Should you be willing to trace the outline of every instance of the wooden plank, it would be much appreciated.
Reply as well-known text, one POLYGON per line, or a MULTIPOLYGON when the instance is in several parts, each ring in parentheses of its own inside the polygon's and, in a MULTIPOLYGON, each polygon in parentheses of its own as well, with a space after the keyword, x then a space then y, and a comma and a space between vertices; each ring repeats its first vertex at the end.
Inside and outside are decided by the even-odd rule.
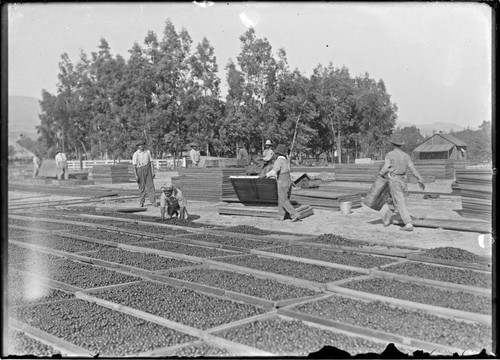
POLYGON ((434 352, 436 349, 445 348, 447 353, 451 353, 455 352, 459 353, 463 353, 463 350, 449 347, 440 344, 428 342, 412 338, 356 326, 332 320, 296 312, 285 308, 278 309, 278 314, 308 323, 318 324, 326 326, 330 331, 339 332, 348 336, 363 337, 369 339, 374 339, 388 343, 395 343, 416 348, 430 352, 434 352))
POLYGON ((124 287, 143 282, 148 279, 140 279, 142 280, 133 281, 125 283, 121 283, 117 284, 103 286, 91 288, 83 289, 78 292, 85 293, 91 293, 97 291, 109 290, 117 288, 124 287))
POLYGON ((229 323, 220 325, 209 329, 205 331, 203 339, 206 339, 210 335, 216 335, 216 333, 238 328, 250 323, 257 321, 267 320, 272 318, 276 316, 277 312, 276 310, 272 310, 262 314, 256 315, 242 319, 229 323))
POLYGON ((471 269, 484 271, 490 273, 491 273, 492 269, 492 263, 487 264, 483 264, 471 263, 441 259, 429 257, 426 257, 425 254, 419 255, 421 254, 409 254, 406 259, 422 262, 452 266, 460 268, 467 268, 471 269))
POLYGON ((204 340, 208 345, 209 345, 227 350, 228 352, 233 353, 239 356, 250 357, 268 357, 275 356, 275 354, 268 352, 246 345, 230 341, 210 334, 206 334, 204 340))
POLYGON ((297 298, 293 298, 289 299, 279 300, 275 302, 275 306, 276 308, 280 308, 288 306, 295 305, 306 302, 315 301, 320 299, 324 297, 325 293, 322 292, 315 295, 301 297, 297 298))
POLYGON ((491 296, 493 290, 486 288, 476 287, 446 282, 422 278, 404 275, 378 270, 373 269, 369 271, 371 276, 379 277, 410 282, 420 284, 429 285, 451 290, 458 290, 469 293, 484 296, 491 296))
POLYGON ((8 322, 9 327, 11 327, 17 330, 25 333, 29 336, 47 345, 52 346, 55 350, 59 350, 63 355, 80 357, 84 358, 88 358, 91 354, 89 350, 81 347, 56 336, 22 322, 13 318, 9 317, 8 322))
POLYGON ((195 346, 203 344, 203 340, 197 340, 164 347, 148 351, 146 351, 134 354, 129 354, 128 357, 139 358, 165 357, 173 357, 176 352, 184 347, 195 346))
POLYGON ((82 292, 78 292, 74 294, 77 298, 98 304, 107 308, 127 314, 163 326, 197 337, 203 337, 203 331, 190 326, 189 326, 160 317, 143 311, 126 306, 115 303, 96 297, 90 295, 82 292))
POLYGON ((405 308, 420 310, 442 317, 470 321, 476 323, 480 323, 488 325, 491 325, 492 321, 491 315, 482 314, 469 312, 431 305, 390 297, 384 296, 376 294, 353 290, 334 285, 327 285, 327 290, 340 294, 359 298, 372 301, 379 301, 388 303, 405 308))
POLYGON ((235 292, 228 290, 225 291, 225 296, 230 299, 233 300, 242 302, 266 308, 273 308, 275 307, 275 303, 274 301, 245 294, 235 292))
POLYGON ((491 232, 491 225, 487 222, 474 221, 461 219, 446 219, 426 218, 422 220, 415 220, 412 222, 415 227, 419 227, 440 228, 459 231, 487 233, 491 232))
POLYGON ((382 249, 382 245, 378 247, 369 245, 365 247, 351 247, 331 244, 310 242, 306 241, 299 241, 294 242, 294 244, 299 245, 316 247, 323 248, 330 250, 343 251, 351 251, 357 253, 379 255, 383 255, 393 257, 407 258, 407 255, 420 250, 392 249, 382 249))
POLYGON ((130 251, 143 252, 166 256, 167 257, 189 261, 190 262, 203 263, 205 259, 179 253, 171 252, 147 247, 137 246, 126 244, 119 244, 119 248, 130 251))
POLYGON ((340 264, 311 259, 298 257, 276 253, 268 252, 252 249, 249 253, 269 258, 275 258, 293 261, 303 263, 325 267, 350 271, 361 273, 367 275, 370 273, 370 269, 362 268, 340 264))
POLYGON ((74 293, 84 289, 71 285, 67 284, 48 278, 43 277, 36 274, 32 272, 29 272, 9 267, 9 272, 15 271, 19 273, 20 275, 27 276, 32 278, 37 279, 38 282, 42 283, 47 286, 69 292, 74 293))
POLYGON ((305 280, 283 275, 265 271, 258 270, 232 264, 227 264, 222 262, 218 262, 214 260, 207 260, 206 263, 209 264, 209 269, 217 269, 236 272, 244 274, 249 274, 257 277, 270 279, 275 280, 296 286, 304 287, 312 290, 321 291, 325 289, 325 287, 323 284, 311 281, 305 280))

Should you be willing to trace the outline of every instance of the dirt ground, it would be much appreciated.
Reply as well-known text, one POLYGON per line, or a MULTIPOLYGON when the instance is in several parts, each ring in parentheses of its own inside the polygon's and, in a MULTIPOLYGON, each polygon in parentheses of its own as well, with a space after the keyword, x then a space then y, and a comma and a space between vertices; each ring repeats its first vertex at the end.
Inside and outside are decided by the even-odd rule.
MULTIPOLYGON (((331 233, 351 239, 357 239, 390 246, 409 246, 421 248, 430 248, 450 246, 460 248, 484 256, 491 256, 492 248, 491 244, 487 242, 482 247, 478 241, 480 233, 417 227, 411 233, 400 231, 398 224, 383 228, 379 213, 365 206, 354 210, 349 215, 343 215, 340 211, 315 209, 313 215, 303 219, 299 222, 281 221, 271 218, 244 216, 218 215, 218 208, 224 202, 216 203, 197 201, 185 194, 188 201, 188 210, 192 221, 226 226, 247 225, 265 229, 290 232, 307 235, 316 235, 331 233)), ((422 194, 410 194, 408 201, 408 206, 413 216, 417 218, 462 219, 460 212, 462 208, 460 196, 442 195, 437 199, 424 199, 422 194)), ((432 192, 451 193, 451 180, 438 180, 426 185, 426 191, 432 192)), ((108 209, 120 207, 138 207, 138 199, 130 199, 118 203, 114 201, 106 201, 94 204, 98 207, 108 209)), ((106 187, 117 190, 126 190, 131 193, 138 188, 134 182, 126 184, 108 184, 88 185, 83 187, 106 187)), ((154 181, 156 189, 160 188, 162 184, 169 182, 172 176, 176 176, 177 172, 158 172, 154 181)), ((160 217, 160 208, 147 205, 145 211, 137 214, 160 217)), ((9 199, 18 199, 24 196, 29 196, 25 193, 9 191, 9 199)), ((347 186, 369 188, 371 184, 367 183, 343 183, 342 186, 347 186)), ((51 195, 50 200, 68 200, 72 197, 51 195)), ((409 184, 409 191, 418 191, 418 184, 409 184)), ((35 195, 31 194, 32 201, 36 201, 35 195)), ((486 234, 490 229, 485 229, 486 234)), ((291 174, 297 176, 302 174, 291 174)))

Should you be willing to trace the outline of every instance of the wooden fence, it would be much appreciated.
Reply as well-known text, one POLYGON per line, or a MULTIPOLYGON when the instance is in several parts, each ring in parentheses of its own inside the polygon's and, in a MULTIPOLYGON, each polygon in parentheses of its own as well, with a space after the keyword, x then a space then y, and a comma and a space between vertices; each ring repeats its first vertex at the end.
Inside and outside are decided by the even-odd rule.
MULTIPOLYGON (((77 170, 92 169, 96 165, 108 165, 125 164, 129 164, 133 161, 129 160, 121 160, 120 162, 111 160, 86 160, 82 161, 83 167, 82 169, 80 161, 68 161, 68 169, 73 170, 77 170)), ((174 169, 174 158, 170 159, 154 159, 153 162, 155 169, 161 171, 165 171, 174 169)), ((186 157, 178 159, 176 168, 186 168, 186 157)))

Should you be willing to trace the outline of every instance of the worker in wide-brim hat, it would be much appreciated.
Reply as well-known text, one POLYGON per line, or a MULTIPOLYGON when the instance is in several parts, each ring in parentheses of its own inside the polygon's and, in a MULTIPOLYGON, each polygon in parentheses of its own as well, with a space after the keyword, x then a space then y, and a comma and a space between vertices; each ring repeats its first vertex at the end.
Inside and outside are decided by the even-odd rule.
POLYGON ((392 222, 392 218, 395 210, 399 213, 405 225, 400 229, 404 231, 413 231, 413 226, 411 216, 407 208, 406 201, 406 197, 408 192, 407 187, 407 175, 408 169, 417 179, 420 187, 423 191, 425 189, 424 180, 416 169, 409 155, 402 150, 404 142, 401 136, 393 136, 389 141, 395 148, 387 154, 385 158, 385 162, 379 173, 382 176, 386 176, 389 181, 389 188, 393 204, 386 203, 381 210, 382 214, 382 221, 385 226, 389 226, 392 222))
POLYGON ((264 163, 268 162, 272 159, 274 155, 274 151, 272 149, 272 143, 270 140, 266 140, 265 145, 264 143, 263 159, 264 163))
POLYGON ((187 202, 181 190, 176 188, 171 184, 166 184, 161 187, 162 194, 160 198, 160 207, 161 219, 165 221, 165 213, 167 213, 169 220, 175 215, 181 219, 187 219, 187 202))
POLYGON ((291 218, 292 222, 301 220, 299 214, 292 205, 289 200, 291 195, 292 183, 290 171, 290 167, 288 163, 287 156, 288 153, 287 148, 284 144, 279 144, 274 152, 276 156, 276 159, 271 170, 265 174, 258 175, 260 179, 275 177, 277 181, 278 199, 278 220, 285 220, 287 213, 291 218))
POLYGON ((189 144, 191 148, 191 149, 189 152, 190 158, 192 163, 192 167, 199 167, 201 155, 199 150, 198 149, 198 144, 194 142, 193 142, 189 144))
POLYGON ((157 206, 156 201, 154 184, 155 172, 150 151, 146 149, 146 143, 142 140, 138 140, 135 144, 137 148, 132 157, 132 162, 136 181, 137 181, 139 189, 139 203, 140 207, 143 207, 145 203, 146 195, 148 195, 150 201, 153 206, 157 206))
POLYGON ((64 179, 67 180, 69 179, 69 173, 66 154, 58 147, 57 148, 55 158, 57 172, 57 176, 58 180, 64 179))

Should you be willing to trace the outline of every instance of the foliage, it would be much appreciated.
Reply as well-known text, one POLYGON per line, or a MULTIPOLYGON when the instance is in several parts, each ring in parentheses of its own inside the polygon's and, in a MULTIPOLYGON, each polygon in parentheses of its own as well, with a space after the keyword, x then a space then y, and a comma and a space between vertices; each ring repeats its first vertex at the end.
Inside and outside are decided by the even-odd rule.
POLYGON ((404 143, 402 149, 409 154, 411 154, 415 148, 421 144, 425 140, 424 136, 420 132, 420 131, 417 127, 413 125, 414 126, 401 128, 402 127, 397 127, 394 133, 394 135, 402 136, 401 137, 404 143))
POLYGON ((154 157, 160 158, 168 154, 180 157, 189 142, 196 141, 207 154, 221 156, 235 156, 239 145, 244 143, 250 152, 261 153, 265 139, 271 139, 275 144, 284 143, 289 147, 295 160, 310 156, 317 158, 326 152, 332 161, 343 162, 358 156, 383 158, 388 137, 393 133, 397 115, 397 106, 392 103, 383 81, 371 79, 368 74, 352 78, 347 67, 337 68, 331 63, 326 66, 319 64, 308 78, 297 69, 289 70, 285 49, 275 52, 267 39, 258 37, 254 28, 250 28, 239 37, 241 48, 235 62, 230 59, 224 70, 229 89, 225 100, 221 98, 215 50, 206 37, 195 47, 186 29, 177 30, 171 21, 167 20, 160 38, 152 31, 147 32, 142 45, 135 42, 130 50, 128 59, 111 53, 111 47, 105 39, 101 38, 96 50, 88 55, 82 52, 78 61, 74 65, 66 53, 61 55, 56 95, 42 89, 40 134, 39 145, 51 156, 59 146, 72 158, 130 158, 135 149, 131 144, 140 139, 145 140, 154 157))
POLYGON ((467 144, 467 159, 476 162, 492 162, 492 152, 491 122, 487 121, 483 121, 478 130, 473 130, 469 128, 456 132, 450 132, 451 135, 463 141, 467 144))

